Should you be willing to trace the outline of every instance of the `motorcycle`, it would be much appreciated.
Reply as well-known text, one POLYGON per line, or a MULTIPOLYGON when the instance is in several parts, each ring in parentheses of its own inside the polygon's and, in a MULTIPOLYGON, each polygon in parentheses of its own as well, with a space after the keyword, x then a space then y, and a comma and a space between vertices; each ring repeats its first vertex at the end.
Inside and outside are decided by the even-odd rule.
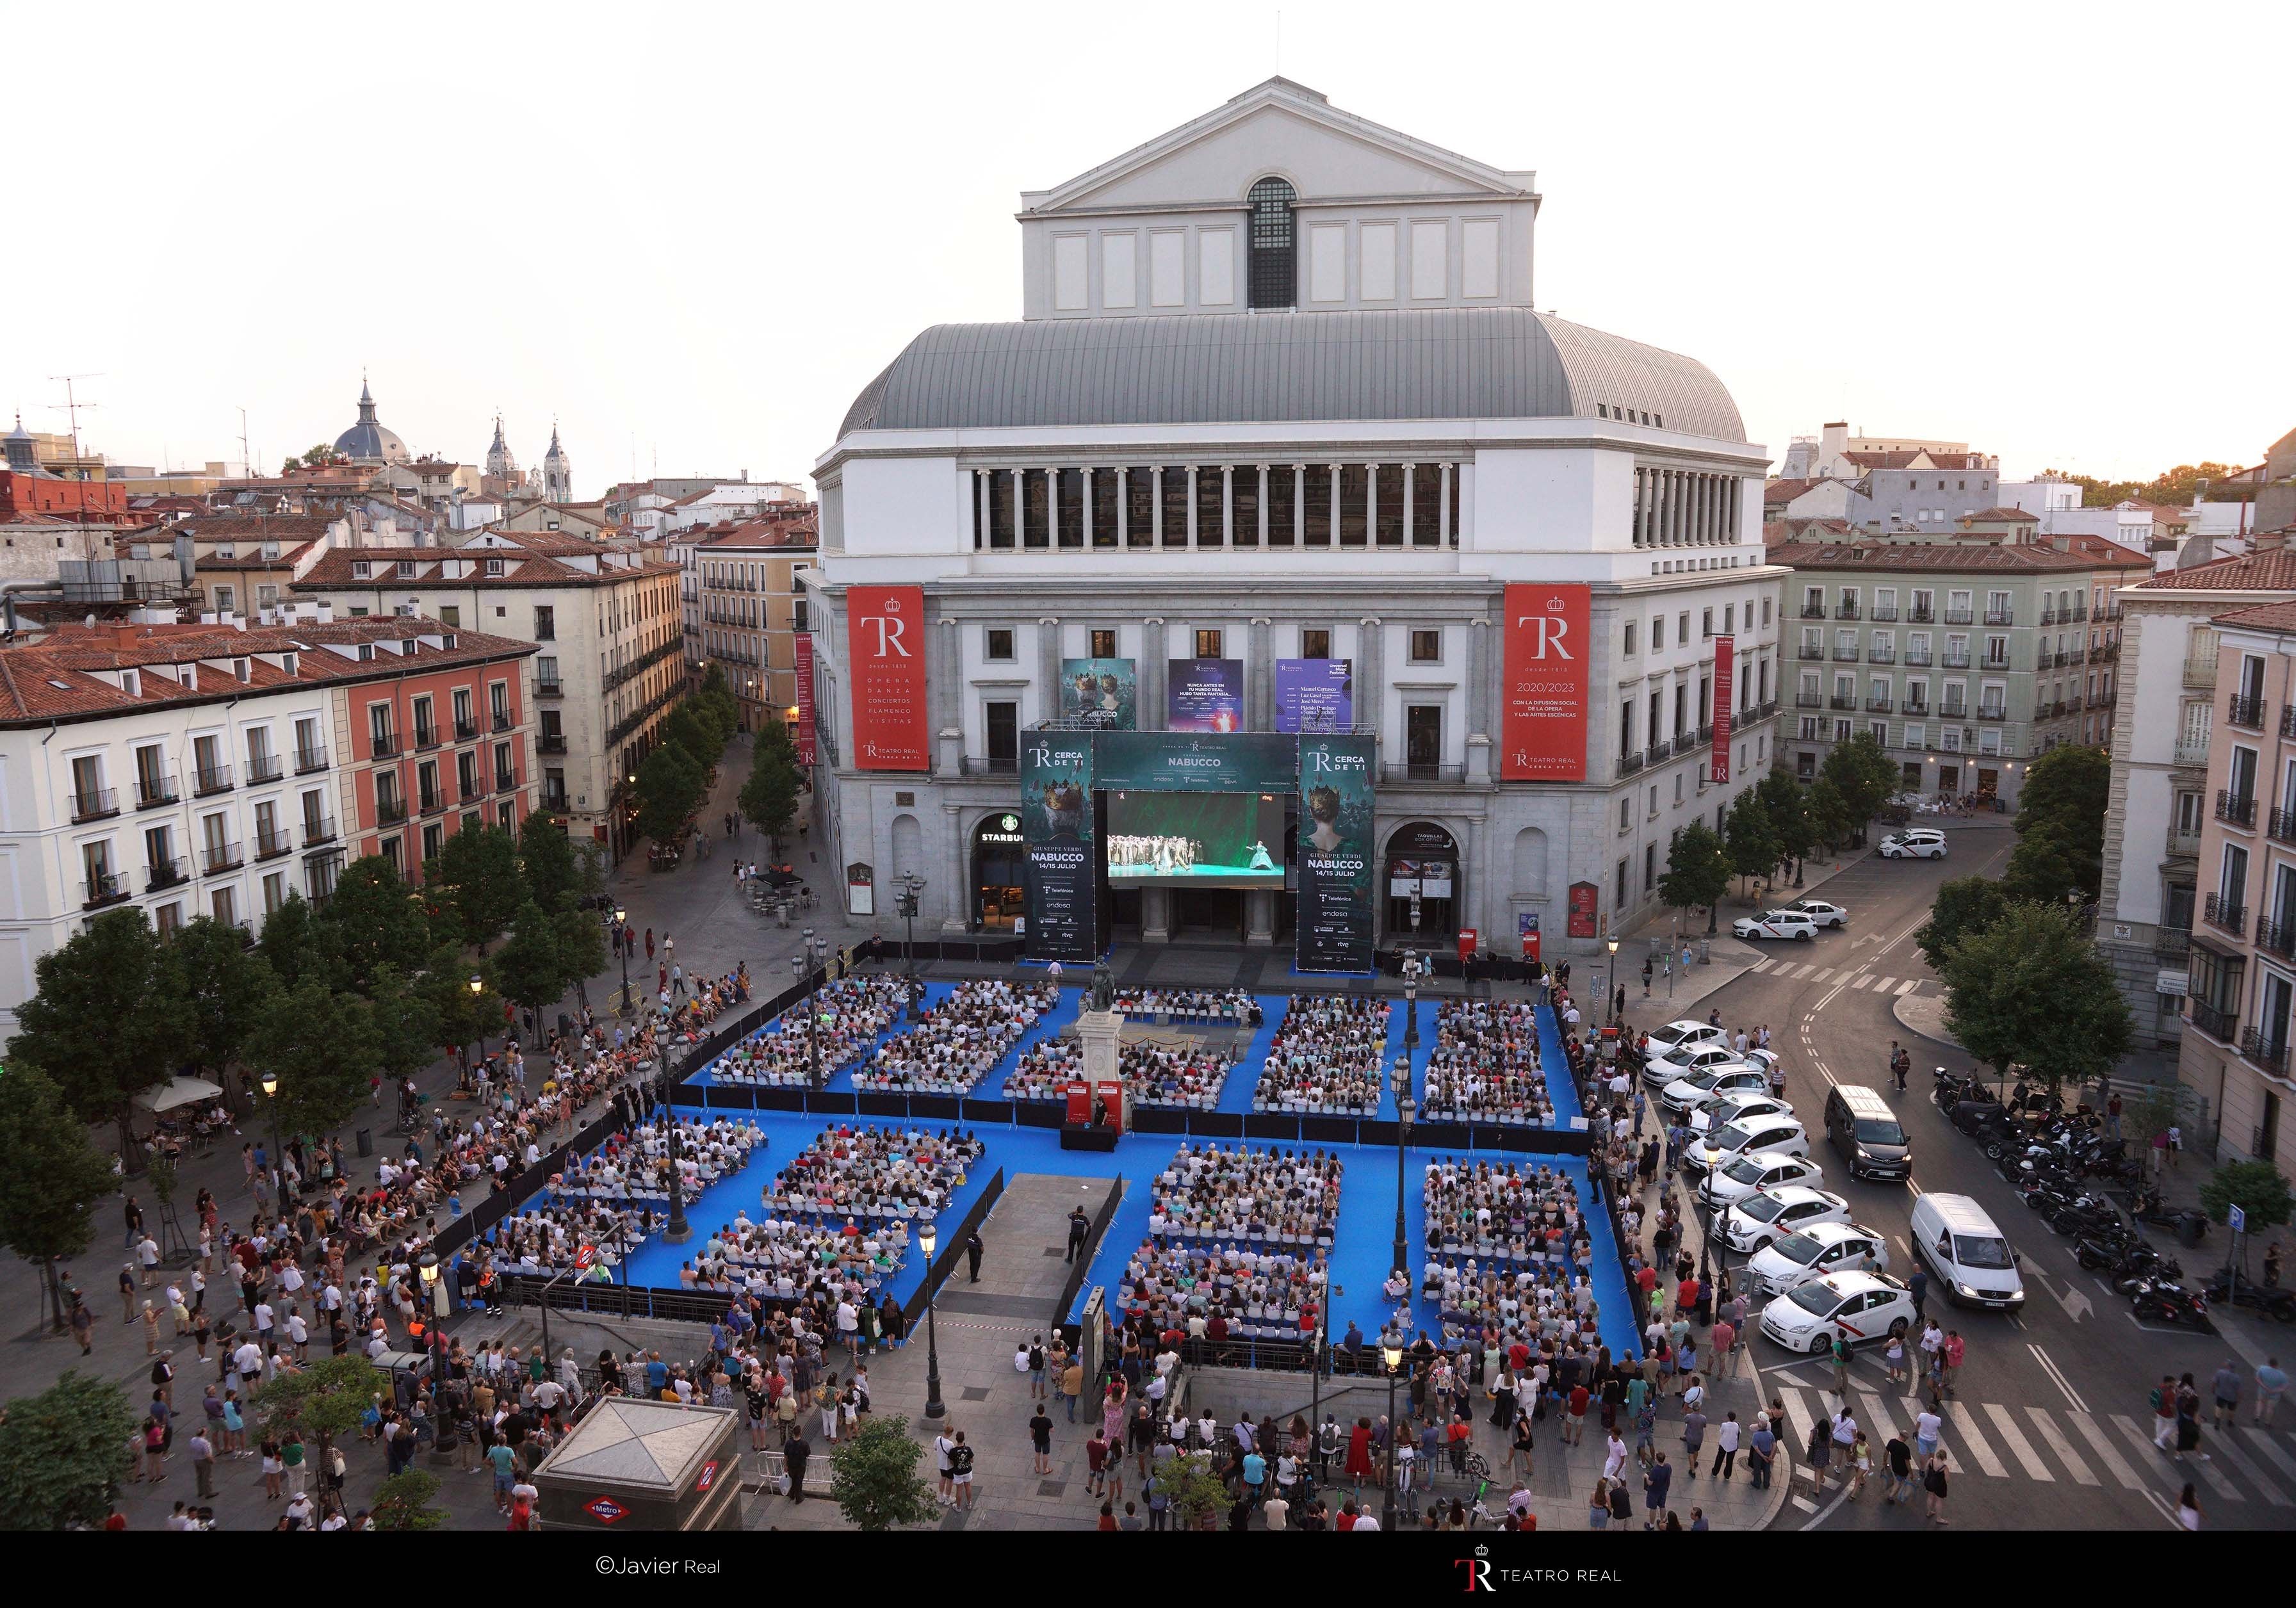
POLYGON ((2196 1292, 2189 1291, 2172 1280, 2138 1278, 2130 1292, 2133 1311, 2140 1321, 2150 1318, 2178 1325, 2187 1325, 2204 1333, 2214 1333, 2206 1299, 2196 1292))
POLYGON ((1939 1066, 1933 1070, 1934 1083, 1931 1097, 1940 1109, 1951 1112, 1961 1102, 1971 1101, 1998 1104, 1997 1098, 1972 1075, 1955 1075, 1939 1066))
POLYGON ((2118 1228, 2099 1228, 2077 1240, 2075 1250, 2077 1260, 2084 1269, 2096 1271, 2117 1268, 2141 1241, 2135 1239, 2131 1230, 2122 1227, 2118 1228))
POLYGON ((2268 1287, 2243 1277, 2234 1288, 2226 1269, 2219 1268, 2212 1276, 2204 1292, 2208 1300, 2254 1309, 2284 1324, 2296 1323, 2296 1292, 2276 1287, 2268 1287))
POLYGON ((2131 1205, 2130 1215, 2139 1222, 2171 1228, 2182 1234, 2187 1222, 2195 1223, 2194 1239, 2205 1238, 2209 1220, 2204 1213, 2194 1209, 2168 1210, 2164 1207, 2159 1189, 2153 1188, 2142 1192, 2131 1205))
POLYGON ((2077 1200, 2060 1208, 2049 1215, 2048 1220, 2052 1228, 2061 1235, 2096 1231, 2120 1220, 2117 1210, 2105 1203, 2090 1200, 2089 1204, 2077 1200))

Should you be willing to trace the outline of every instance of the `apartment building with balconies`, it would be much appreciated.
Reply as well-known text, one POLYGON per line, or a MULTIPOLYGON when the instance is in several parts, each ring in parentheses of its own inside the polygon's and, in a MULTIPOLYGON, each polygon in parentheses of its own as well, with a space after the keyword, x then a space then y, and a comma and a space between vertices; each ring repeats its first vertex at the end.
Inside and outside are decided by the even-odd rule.
POLYGON ((2296 1095, 2290 1073, 2291 1012, 2296 1012, 2296 602, 2279 601, 2213 616, 2216 660, 2215 723, 2203 791, 2206 801, 2195 860, 2202 898, 2191 935, 2185 1031, 2179 1046, 2178 1076, 2201 1100, 2219 1161, 2261 1160, 2296 1174, 2296 1133, 2282 1121, 2284 1102, 2296 1095))
MULTIPOLYGON (((330 603, 339 617, 417 615, 533 644, 531 679, 517 695, 521 708, 530 696, 535 712, 533 760, 540 784, 538 808, 566 818, 570 834, 627 849, 636 828, 627 791, 662 718, 685 688, 677 570, 659 551, 612 546, 562 532, 512 531, 496 527, 473 534, 461 547, 330 551, 292 588, 297 595, 330 603)), ((483 708, 472 718, 492 720, 483 708)))
POLYGON ((2122 693, 2115 711, 2096 938, 2132 1010, 2138 1043, 2175 1048, 2184 1032, 2191 939, 2205 907, 2201 853, 2215 804, 2209 776, 2224 711, 2216 617, 2240 608, 2296 599, 2296 554, 2276 550, 2164 572, 2120 592, 2122 693))
POLYGON ((1790 544, 1775 549, 1796 570, 1787 587, 1787 669, 1792 682, 1792 722, 1781 742, 1797 775, 1810 779, 1833 745, 1869 730, 1898 763, 1906 792, 1989 797, 2013 809, 2022 772, 2038 755, 2062 743, 2103 744, 2118 691, 2119 624, 2109 601, 2115 587, 2149 570, 2144 561, 2061 553, 2035 544, 1915 544, 1874 540, 1827 545, 1790 544))
POLYGON ((36 989, 34 964, 105 910, 133 907, 163 934, 202 915, 241 928, 249 942, 291 893, 324 901, 346 858, 383 852, 413 878, 442 834, 480 820, 514 827, 525 816, 521 706, 507 701, 530 647, 419 619, 333 620, 314 607, 283 623, 254 626, 234 614, 196 624, 107 624, 59 628, 31 643, 0 646, 0 1031, 36 989), (502 687, 511 726, 488 750, 488 805, 427 821, 412 838, 407 801, 439 792, 420 748, 397 742, 405 720, 489 685, 502 687), (360 737, 371 729, 370 704, 392 710, 391 742, 371 755, 360 737))
POLYGON ((811 503, 785 503, 770 507, 760 518, 691 531, 675 543, 685 598, 688 669, 696 685, 712 663, 721 666, 736 701, 742 730, 758 731, 769 721, 781 723, 794 737, 797 725, 797 637, 807 631, 807 608, 800 578, 818 560, 817 512, 811 503))

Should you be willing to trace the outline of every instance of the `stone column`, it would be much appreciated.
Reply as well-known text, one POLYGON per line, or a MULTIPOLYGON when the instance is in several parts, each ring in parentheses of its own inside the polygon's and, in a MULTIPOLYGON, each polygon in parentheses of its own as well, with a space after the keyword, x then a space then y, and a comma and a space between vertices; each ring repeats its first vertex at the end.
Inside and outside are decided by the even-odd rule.
POLYGON ((1274 730, 1273 693, 1272 619, 1268 617, 1252 617, 1250 621, 1247 672, 1247 714, 1250 731, 1263 732, 1274 730))
POLYGON ((1115 540, 1118 549, 1122 550, 1128 547, 1128 470, 1120 466, 1113 470, 1115 492, 1116 522, 1115 540))
POLYGON ((1250 890, 1246 891, 1247 933, 1245 940, 1247 947, 1272 947, 1274 942, 1275 894, 1273 890, 1250 890))
POLYGON ((1041 722, 1055 717, 1060 708, 1059 687, 1061 660, 1060 619, 1056 617, 1040 617, 1037 622, 1039 656, 1037 720, 1041 722))
POLYGON ((1148 943, 1168 943, 1170 939, 1170 890, 1162 887, 1148 886, 1141 890, 1142 941, 1148 943))
POLYGON ((1148 617, 1144 620, 1142 657, 1137 677, 1139 704, 1138 714, 1139 730, 1164 730, 1168 662, 1166 643, 1166 620, 1161 617, 1148 617))
POLYGON ((1383 622, 1378 617, 1365 617, 1359 620, 1358 656, 1355 670, 1355 692, 1354 725, 1376 731, 1381 724, 1381 713, 1384 701, 1383 658, 1383 622))
POLYGON ((941 885, 947 890, 947 914, 940 923, 943 936, 962 937, 968 933, 976 889, 963 825, 962 806, 952 801, 942 806, 947 827, 948 861, 941 885))
POLYGON ((938 685, 930 700, 936 733, 937 772, 943 775, 956 775, 961 770, 963 742, 961 700, 963 681, 962 660, 962 622, 942 616, 932 645, 939 663, 938 685))
POLYGON ((1472 783, 1485 783, 1490 780, 1489 762, 1491 744, 1494 670, 1492 660, 1492 635, 1488 619, 1477 617, 1470 621, 1466 751, 1467 780, 1472 783))

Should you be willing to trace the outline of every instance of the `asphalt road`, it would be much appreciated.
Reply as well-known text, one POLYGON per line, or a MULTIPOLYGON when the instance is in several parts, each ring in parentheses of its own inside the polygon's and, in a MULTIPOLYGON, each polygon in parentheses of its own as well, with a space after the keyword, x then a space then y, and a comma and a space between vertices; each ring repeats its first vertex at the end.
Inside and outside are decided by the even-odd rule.
MULTIPOLYGON (((2283 1412, 2276 1431, 2206 1436, 2210 1462, 2179 1464, 2150 1446, 2149 1392, 2163 1373, 2194 1372, 2207 1400, 2211 1375, 2227 1356, 2296 1365, 2296 1332, 2250 1315, 2222 1320, 2218 1335, 2138 1326, 2124 1299, 2075 1263, 2071 1244, 2022 1203, 1974 1143, 1955 1131, 1930 1098, 1932 1066, 1970 1071, 1968 1055, 1909 1033, 1891 1015, 1891 999, 1908 987, 1939 988, 1913 940, 1942 881, 1975 873, 1998 876, 2015 840, 2007 825, 1955 830, 1944 861, 1860 861, 1814 891, 1850 911, 1849 925, 1806 942, 1764 946, 1768 966, 1710 994, 1694 1013, 1718 1008, 1727 1028, 1769 1026, 1788 1066, 1787 1095, 1806 1124, 1819 1129, 1829 1087, 1853 1082, 1874 1087, 1896 1108, 1915 1149, 1911 1186, 1852 1181, 1821 1131, 1813 1133, 1813 1156, 1826 1167, 1825 1186, 1849 1198, 1858 1220, 1889 1235, 1894 1274, 1911 1267, 1906 1229, 1919 1192, 1965 1194, 1982 1204, 2020 1252, 2028 1302, 2017 1315, 1951 1309, 1932 1276, 1928 1310, 1967 1341, 1967 1354, 1943 1437, 1954 1470, 1947 1516, 1955 1529, 2170 1529, 2182 1485, 2195 1481, 2207 1528, 2296 1529, 2296 1413, 2283 1412), (1886 1062, 1893 1038, 1907 1045, 1915 1070, 1903 1095, 1892 1089, 1886 1062)), ((1886 1508, 1876 1481, 1857 1500, 1798 1475, 1779 1527, 1889 1530, 1926 1528, 1920 1502, 1886 1508)), ((1751 1341, 1767 1395, 1778 1393, 1802 1426, 1834 1408, 1832 1368, 1796 1359, 1757 1333, 1751 1341)), ((1875 1351, 1859 1354, 1852 1371, 1851 1408, 1871 1436, 1877 1470, 1890 1423, 1910 1433, 1915 1406, 1875 1351)), ((2222 1260, 2226 1241, 2220 1228, 2199 1249, 2180 1253, 2189 1276, 2222 1260)))

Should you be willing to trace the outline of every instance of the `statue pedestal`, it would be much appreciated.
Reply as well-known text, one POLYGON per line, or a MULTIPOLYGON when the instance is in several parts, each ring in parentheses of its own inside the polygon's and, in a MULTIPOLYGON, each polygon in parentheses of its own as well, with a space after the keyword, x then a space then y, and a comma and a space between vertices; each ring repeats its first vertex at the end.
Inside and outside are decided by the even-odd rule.
POLYGON ((1081 1010, 1077 1019, 1078 1037, 1082 1046, 1085 1081, 1096 1086, 1105 1080, 1120 1079, 1119 1038, 1123 1017, 1118 1011, 1081 1010))

